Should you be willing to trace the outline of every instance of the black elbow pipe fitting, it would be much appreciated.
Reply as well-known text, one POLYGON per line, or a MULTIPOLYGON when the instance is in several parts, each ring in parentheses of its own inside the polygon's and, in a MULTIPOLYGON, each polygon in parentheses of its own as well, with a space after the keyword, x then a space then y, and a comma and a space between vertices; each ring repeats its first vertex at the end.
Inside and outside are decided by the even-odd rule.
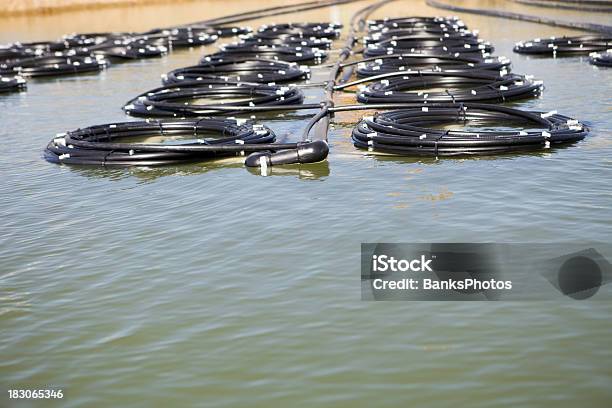
POLYGON ((273 153, 269 151, 262 152, 258 152, 251 154, 246 158, 245 163, 246 167, 258 167, 262 165, 262 161, 265 161, 264 166, 268 166, 288 164, 303 164, 319 162, 325 159, 329 152, 329 148, 327 142, 323 140, 317 140, 315 141, 298 143, 298 148, 278 151, 273 153))
POLYGON ((329 151, 329 147, 327 141, 323 140, 314 140, 316 141, 298 143, 298 148, 296 149, 298 158, 298 163, 304 164, 309 163, 313 163, 323 161, 328 155, 329 151))

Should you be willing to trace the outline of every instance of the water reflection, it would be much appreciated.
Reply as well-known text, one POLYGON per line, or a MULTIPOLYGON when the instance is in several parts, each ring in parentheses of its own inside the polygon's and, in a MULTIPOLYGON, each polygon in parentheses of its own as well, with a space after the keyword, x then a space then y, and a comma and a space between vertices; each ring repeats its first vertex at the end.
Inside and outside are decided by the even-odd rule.
POLYGON ((321 180, 330 175, 330 170, 328 161, 309 164, 301 164, 269 167, 266 171, 258 167, 254 168, 250 167, 245 167, 249 173, 254 175, 271 176, 295 177, 301 180, 321 180))
POLYGON ((581 142, 577 142, 572 144, 564 144, 545 151, 541 150, 514 152, 504 152, 493 155, 464 155, 452 156, 430 157, 400 156, 390 154, 370 152, 363 151, 365 157, 371 158, 381 162, 391 162, 401 164, 420 164, 433 165, 441 163, 443 161, 453 161, 457 162, 470 161, 484 161, 507 160, 511 160, 528 157, 550 158, 555 154, 563 150, 574 147, 581 142))
POLYGON ((264 173, 260 167, 253 168, 245 167, 243 163, 244 158, 240 157, 231 158, 173 166, 147 167, 97 167, 73 165, 65 167, 82 176, 97 179, 107 179, 113 181, 118 181, 133 177, 144 183, 153 182, 162 177, 175 176, 191 176, 200 175, 215 171, 230 169, 245 168, 250 174, 258 176, 273 176, 294 177, 300 180, 320 180, 330 175, 330 169, 327 161, 319 163, 303 165, 291 165, 270 167, 264 173))

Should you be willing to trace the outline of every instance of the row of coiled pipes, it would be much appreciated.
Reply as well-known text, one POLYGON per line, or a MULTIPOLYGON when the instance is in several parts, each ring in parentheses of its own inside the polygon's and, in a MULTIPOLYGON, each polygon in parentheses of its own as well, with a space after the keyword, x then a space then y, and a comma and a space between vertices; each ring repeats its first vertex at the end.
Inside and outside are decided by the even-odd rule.
POLYGON ((602 67, 612 67, 612 26, 608 25, 577 21, 570 21, 560 20, 550 16, 546 8, 578 10, 585 12, 597 12, 604 16, 612 12, 612 1, 608 0, 511 0, 529 6, 545 8, 543 13, 538 15, 526 14, 496 9, 488 9, 472 8, 437 0, 425 0, 428 6, 447 10, 508 19, 533 22, 541 24, 590 32, 592 34, 577 36, 567 36, 543 38, 517 42, 514 48, 514 52, 522 54, 538 56, 573 56, 588 55, 590 64, 602 67))
POLYGON ((401 109, 381 112, 363 118, 352 132, 352 140, 357 147, 372 151, 402 155, 448 156, 457 155, 492 154, 547 148, 583 139, 589 130, 576 120, 554 112, 530 112, 494 104, 516 100, 537 97, 543 89, 543 83, 530 76, 511 72, 511 63, 507 58, 495 56, 493 44, 478 37, 478 31, 472 31, 458 18, 410 17, 369 21, 367 35, 363 37, 363 59, 345 64, 344 68, 355 67, 358 79, 336 86, 337 90, 355 89, 357 101, 374 108, 401 109))
MULTIPOLYGON (((60 134, 47 145, 44 158, 55 163, 111 165, 151 165, 172 164, 235 155, 246 155, 245 165, 266 168, 271 165, 318 162, 325 159, 329 151, 327 137, 329 123, 335 112, 354 110, 376 110, 375 114, 364 117, 353 130, 352 138, 356 147, 382 153, 437 156, 475 154, 491 154, 546 148, 583 139, 589 130, 575 119, 554 112, 530 112, 494 104, 539 96, 543 85, 529 76, 513 73, 508 58, 494 56, 494 47, 456 18, 411 17, 367 21, 368 15, 391 0, 383 0, 363 8, 352 16, 343 48, 331 50, 343 27, 332 23, 311 23, 266 25, 253 32, 243 27, 225 28, 240 36, 238 41, 220 46, 218 52, 206 55, 195 65, 174 70, 162 76, 162 86, 142 93, 126 103, 123 110, 128 114, 148 118, 144 121, 99 125, 60 134), (319 110, 307 124, 298 143, 277 143, 274 132, 266 126, 238 116, 256 117, 260 113, 299 110, 319 110), (325 96, 319 104, 305 104, 302 89, 310 75, 310 65, 319 64, 335 53, 339 54, 324 85, 325 96), (188 143, 174 144, 125 142, 127 138, 152 137, 191 139, 188 143), (334 104, 334 92, 354 92, 358 104, 339 107, 334 104), (359 42, 362 50, 354 50, 359 42)), ((222 36, 222 28, 216 27, 216 35, 208 24, 208 35, 222 36)))
POLYGON ((0 45, 0 92, 24 90, 27 78, 55 77, 99 72, 116 63, 164 56, 176 49, 214 44, 219 39, 250 33, 252 28, 235 25, 235 23, 251 19, 279 15, 352 2, 357 0, 313 0, 281 7, 267 8, 184 25, 153 29, 143 32, 73 33, 52 41, 18 42, 0 45))

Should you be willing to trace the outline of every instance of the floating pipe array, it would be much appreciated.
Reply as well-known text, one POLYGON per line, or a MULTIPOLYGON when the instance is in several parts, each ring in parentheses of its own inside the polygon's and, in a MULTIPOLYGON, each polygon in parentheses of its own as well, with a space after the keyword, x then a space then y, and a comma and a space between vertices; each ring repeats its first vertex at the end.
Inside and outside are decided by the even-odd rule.
MULTIPOLYGON (((481 103, 500 102, 539 95, 543 84, 529 76, 512 73, 508 58, 492 56, 493 45, 479 38, 477 31, 471 31, 456 17, 411 17, 366 21, 368 14, 394 0, 382 0, 363 8, 353 15, 344 47, 338 50, 337 62, 332 63, 323 101, 317 104, 305 104, 301 86, 294 81, 310 78, 310 69, 306 64, 319 64, 328 57, 334 39, 339 38, 341 25, 329 23, 311 23, 264 25, 256 31, 236 27, 212 32, 215 27, 257 17, 346 3, 351 0, 327 0, 256 11, 184 26, 145 32, 140 54, 154 56, 155 50, 146 47, 186 46, 214 41, 219 36, 237 33, 238 41, 220 46, 218 52, 203 56, 197 65, 174 70, 162 76, 164 85, 136 96, 123 107, 127 114, 149 118, 144 122, 127 122, 95 126, 61 134, 48 144, 44 157, 53 162, 75 164, 130 165, 159 165, 249 153, 245 165, 266 168, 272 165, 324 161, 328 153, 327 135, 330 120, 335 112, 371 109, 387 111, 364 118, 353 131, 354 146, 394 154, 427 155, 490 154, 510 151, 549 147, 582 139, 589 129, 574 119, 552 112, 530 112, 481 103), (276 143, 274 133, 265 126, 227 115, 296 110, 320 109, 306 125, 299 143, 276 143), (484 131, 437 129, 454 123, 467 124, 500 125, 500 121, 529 126, 516 130, 484 131), (195 140, 180 144, 148 143, 124 143, 124 137, 157 136, 164 138, 189 138, 195 140), (334 106, 333 93, 358 88, 356 100, 364 105, 334 106), (359 38, 363 44, 363 59, 348 61, 359 38), (357 34, 367 27, 368 33, 360 39, 357 34), (193 36, 195 28, 200 35, 196 41, 193 36), (151 118, 172 118, 163 122, 151 118)), ((110 41, 103 33, 70 37, 70 55, 55 55, 56 58, 85 58, 91 66, 94 60, 103 64, 112 52, 87 54, 84 45, 93 48, 110 41)), ((3 52, 7 60, 19 52, 15 48, 3 52)), ((34 56, 47 59, 53 65, 52 55, 34 56)), ((19 69, 27 74, 27 63, 19 69)))

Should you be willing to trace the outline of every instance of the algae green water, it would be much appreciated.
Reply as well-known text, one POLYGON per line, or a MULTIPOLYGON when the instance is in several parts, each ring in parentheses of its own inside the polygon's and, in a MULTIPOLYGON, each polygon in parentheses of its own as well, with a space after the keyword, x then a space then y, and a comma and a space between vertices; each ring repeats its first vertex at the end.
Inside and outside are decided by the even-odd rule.
MULTIPOLYGON (((496 158, 427 160, 368 156, 351 146, 349 126, 362 115, 339 114, 330 134, 331 153, 326 164, 274 168, 268 178, 246 170, 237 159, 158 169, 110 169, 57 166, 42 160, 43 146, 58 132, 94 124, 128 120, 119 107, 135 95, 159 85, 159 74, 196 62, 205 49, 178 51, 164 58, 116 65, 99 75, 30 81, 27 92, 0 96, 0 226, 0 406, 6 407, 326 406, 367 407, 609 406, 612 399, 611 302, 364 302, 360 300, 360 242, 515 242, 610 241, 612 234, 612 196, 610 186, 612 163, 612 70, 593 67, 582 57, 550 59, 520 56, 511 52, 514 41, 579 32, 465 14, 460 17, 513 61, 513 70, 545 80, 546 89, 540 98, 513 104, 521 108, 555 110, 586 122, 593 132, 578 145, 541 154, 510 155, 496 158), (62 401, 9 401, 6 389, 62 388, 62 401)), ((192 21, 243 10, 245 1, 209 2, 162 5, 5 19, 0 27, 0 42, 56 38, 64 32, 143 29, 192 21)), ((365 3, 251 22, 348 20, 351 13, 365 3)), ((283 141, 298 138, 310 111, 266 121, 283 141)), ((403 1, 381 8, 373 17, 408 15, 447 15, 418 1, 403 1)), ((606 23, 602 13, 557 12, 512 4, 512 11, 558 13, 558 18, 606 23)), ((465 5, 503 7, 509 3, 468 1, 465 5)), ((317 101, 321 91, 309 88, 307 101, 317 101)), ((600 290, 610 298, 609 285, 600 290)))

